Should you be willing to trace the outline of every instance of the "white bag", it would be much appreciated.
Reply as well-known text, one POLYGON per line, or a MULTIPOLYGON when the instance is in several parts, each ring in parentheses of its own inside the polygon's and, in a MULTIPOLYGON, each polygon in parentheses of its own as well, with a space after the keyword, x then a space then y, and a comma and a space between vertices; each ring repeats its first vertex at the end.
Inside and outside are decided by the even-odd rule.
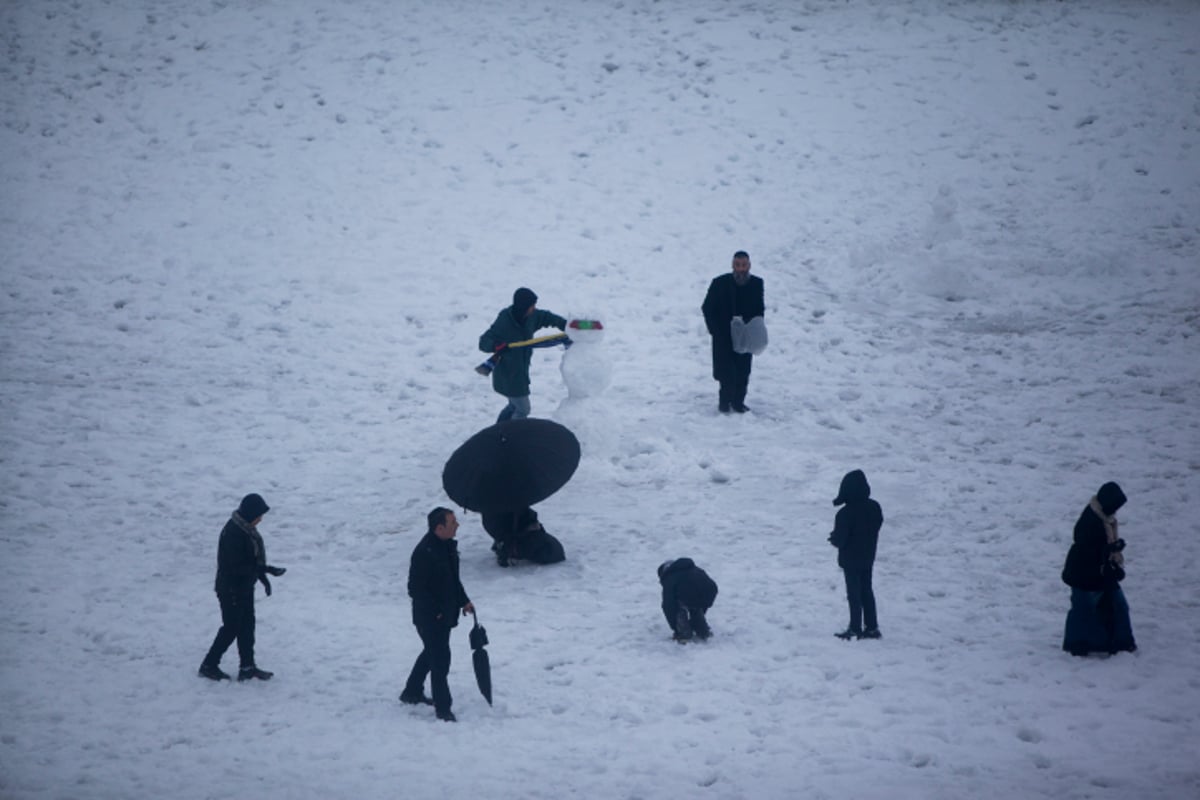
POLYGON ((741 316, 734 316, 731 320, 731 328, 732 348, 735 353, 759 355, 766 349, 768 342, 768 336, 764 318, 760 316, 756 316, 745 322, 741 316))

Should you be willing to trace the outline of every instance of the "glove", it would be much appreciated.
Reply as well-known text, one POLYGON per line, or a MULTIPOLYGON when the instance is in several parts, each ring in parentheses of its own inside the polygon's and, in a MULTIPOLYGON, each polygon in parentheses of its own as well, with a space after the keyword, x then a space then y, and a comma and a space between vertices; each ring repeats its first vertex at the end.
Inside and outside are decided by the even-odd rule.
POLYGON ((276 577, 284 575, 286 571, 286 568, 278 567, 269 565, 264 567, 265 572, 271 575, 276 577))
POLYGON ((1119 538, 1108 545, 1109 552, 1114 553, 1120 552, 1124 550, 1126 546, 1125 539, 1119 538))
POLYGON ((263 585, 267 596, 271 596, 272 592, 272 588, 270 582, 265 573, 264 574, 260 574, 259 579, 263 585))

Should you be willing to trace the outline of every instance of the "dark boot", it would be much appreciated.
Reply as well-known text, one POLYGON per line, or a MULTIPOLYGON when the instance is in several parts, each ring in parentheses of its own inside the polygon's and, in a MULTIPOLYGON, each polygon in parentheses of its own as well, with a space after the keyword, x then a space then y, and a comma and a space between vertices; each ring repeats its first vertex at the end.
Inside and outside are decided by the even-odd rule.
POLYGON ((456 717, 451 710, 447 709, 439 710, 435 711, 437 719, 448 722, 455 722, 457 721, 456 717))
POLYGON ((398 697, 402 703, 410 705, 425 705, 432 706, 434 703, 432 699, 422 693, 412 693, 405 691, 398 697))
POLYGON ((725 383, 721 383, 719 391, 719 400, 718 409, 720 413, 726 414, 730 412, 731 408, 731 402, 729 390, 725 383))
POLYGON ((259 669, 254 665, 240 668, 238 676, 238 681, 240 682, 254 679, 265 680, 270 680, 273 676, 272 672, 259 669))
POLYGON ((231 676, 223 671, 216 665, 204 661, 198 671, 198 676, 206 678, 216 681, 226 680, 230 680, 231 676))

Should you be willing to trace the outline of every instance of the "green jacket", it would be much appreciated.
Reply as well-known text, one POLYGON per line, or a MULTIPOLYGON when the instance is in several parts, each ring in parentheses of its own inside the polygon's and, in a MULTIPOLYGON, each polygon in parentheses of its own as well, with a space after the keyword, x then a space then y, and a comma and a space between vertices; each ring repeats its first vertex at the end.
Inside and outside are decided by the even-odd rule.
MULTIPOLYGON (((549 311, 538 309, 525 319, 518 320, 509 306, 501 311, 492 325, 479 339, 479 350, 490 354, 494 352, 497 345, 523 341, 534 337, 535 332, 549 326, 565 331, 567 320, 549 311)), ((506 350, 499 354, 492 376, 493 389, 504 397, 524 397, 530 394, 530 366, 534 348, 519 348, 511 351, 506 350)))

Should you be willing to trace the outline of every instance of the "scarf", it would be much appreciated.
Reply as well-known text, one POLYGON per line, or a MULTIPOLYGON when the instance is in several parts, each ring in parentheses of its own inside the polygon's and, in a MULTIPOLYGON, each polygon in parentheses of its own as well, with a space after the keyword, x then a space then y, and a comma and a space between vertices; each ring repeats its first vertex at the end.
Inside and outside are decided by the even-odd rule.
POLYGON ((232 515, 232 521, 239 527, 248 534, 253 543, 256 563, 260 570, 266 565, 265 550, 265 545, 260 533, 258 532, 256 527, 245 520, 235 511, 232 515))
MULTIPOLYGON (((1089 502, 1089 508, 1099 517, 1103 524, 1106 532, 1106 537, 1109 544, 1115 543, 1118 538, 1118 522, 1115 516, 1106 515, 1097 497, 1093 496, 1089 502)), ((1122 567, 1124 562, 1123 553, 1119 552, 1111 552, 1108 559, 1117 566, 1122 567)))

